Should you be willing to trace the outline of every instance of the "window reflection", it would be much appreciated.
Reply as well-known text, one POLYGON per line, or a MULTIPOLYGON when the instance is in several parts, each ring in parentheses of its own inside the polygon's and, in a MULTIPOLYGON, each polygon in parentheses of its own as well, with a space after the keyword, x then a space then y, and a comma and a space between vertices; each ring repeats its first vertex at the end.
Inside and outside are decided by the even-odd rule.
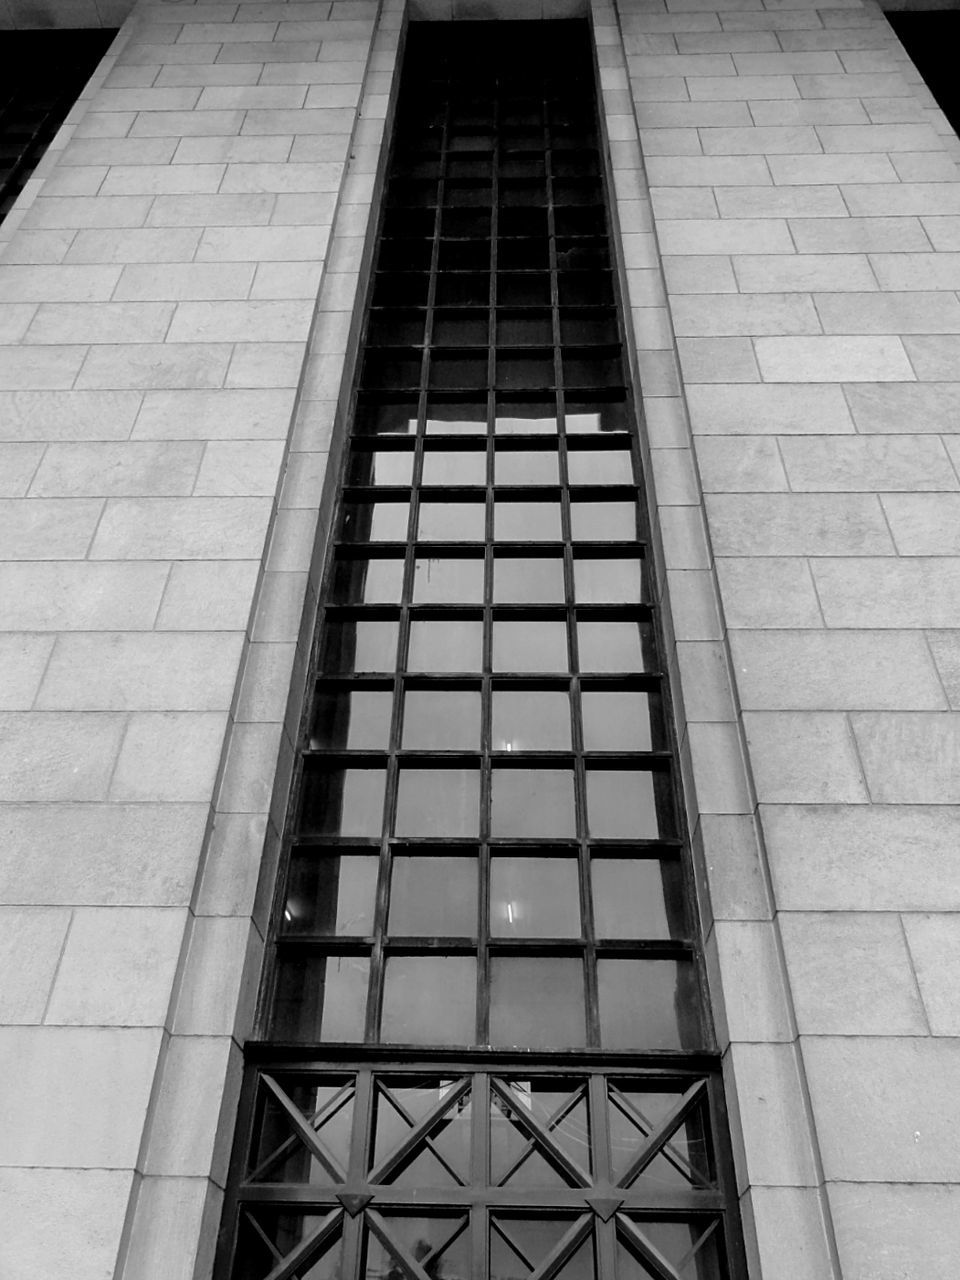
POLYGON ((515 621, 495 620, 493 624, 493 671, 546 672, 566 671, 568 667, 566 626, 561 622, 515 621))
POLYGON ((492 957, 491 964, 490 1020, 490 1045, 555 1049, 580 1047, 586 1043, 582 963, 579 959, 562 957, 492 957))
POLYGON ((394 936, 417 936, 474 937, 477 931, 478 867, 476 857, 420 857, 412 855, 396 855, 392 862, 389 931, 394 936))
POLYGON ((411 623, 408 670, 418 672, 465 672, 480 671, 482 663, 483 624, 479 621, 415 620, 411 623))
POLYGON ((479 808, 480 780, 479 771, 474 769, 438 769, 404 768, 399 773, 395 834, 399 836, 430 837, 477 837, 479 828, 479 808))
POLYGON ((496 837, 575 837, 577 829, 572 772, 556 769, 509 769, 495 768, 492 775, 492 806, 491 833, 496 837))
POLYGON ((349 955, 301 956, 278 961, 273 1022, 275 1038, 300 1042, 321 1040, 355 1042, 363 1041, 369 965, 368 957, 349 955))
POLYGON ((591 836, 602 838, 629 838, 656 839, 661 833, 658 817, 653 773, 630 770, 606 770, 588 769, 586 774, 588 825, 591 836))
POLYGON ((402 744, 404 748, 422 750, 453 750, 478 751, 480 747, 481 707, 481 693, 461 690, 410 690, 405 694, 402 744))
POLYGON ((389 956, 385 968, 381 1038, 385 1042, 440 1045, 444 1044, 457 1045, 470 1044, 475 1042, 476 963, 474 957, 454 956, 407 956, 389 956))
POLYGON ((578 863, 570 858, 509 857, 495 856, 491 861, 490 884, 491 934, 496 937, 535 938, 579 937, 581 933, 578 863))
POLYGON ((492 746, 495 751, 515 752, 530 751, 571 750, 570 705, 567 693, 537 690, 520 690, 511 688, 493 692, 493 725, 492 746))

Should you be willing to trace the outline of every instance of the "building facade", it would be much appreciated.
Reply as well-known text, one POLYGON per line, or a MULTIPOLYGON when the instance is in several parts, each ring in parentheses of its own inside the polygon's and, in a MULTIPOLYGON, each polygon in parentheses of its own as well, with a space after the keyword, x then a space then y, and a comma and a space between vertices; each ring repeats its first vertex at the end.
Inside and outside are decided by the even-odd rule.
MULTIPOLYGON (((403 59, 417 23, 579 20, 597 82, 601 156, 649 519, 648 582, 660 624, 699 923, 697 937, 714 1025, 717 1105, 726 1108, 738 1226, 728 1268, 753 1280, 952 1280, 959 1251, 958 1088, 960 573, 957 413, 960 406, 960 195, 956 139, 875 3, 763 0, 330 0, 264 3, 7 3, 6 26, 119 26, 119 34, 0 229, 0 955, 0 1188, 2 1276, 185 1280, 210 1276, 238 1181, 229 1171, 248 1045, 281 1026, 258 995, 274 963, 276 871, 288 856, 291 782, 297 780, 325 569, 355 403, 353 389, 403 59)), ((672 1275, 633 1239, 611 1268, 618 1275, 672 1275)), ((597 1052, 571 1061, 573 1074, 612 1069, 597 1040, 577 1046, 575 1033, 554 1048, 597 1052)), ((488 1083, 508 1118, 521 1113, 515 1065, 488 1083)), ((591 1189, 597 1220, 632 1219, 609 1185, 591 1189)), ((558 386, 564 383, 563 298, 551 284, 558 386)), ((433 1080, 449 1114, 463 1061, 451 1059, 433 1080)), ((275 1275, 325 1276, 319 1254, 298 1266, 288 1253, 275 1275)), ((679 1275, 723 1275, 705 1254, 679 1275)), ((575 252, 551 222, 550 253, 575 252)))

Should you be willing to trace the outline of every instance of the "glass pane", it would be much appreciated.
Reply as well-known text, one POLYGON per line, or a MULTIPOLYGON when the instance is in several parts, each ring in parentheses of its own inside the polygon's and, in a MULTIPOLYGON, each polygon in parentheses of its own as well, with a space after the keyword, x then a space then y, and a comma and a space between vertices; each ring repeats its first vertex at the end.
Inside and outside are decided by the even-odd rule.
POLYGON ((300 829, 304 835, 380 836, 386 775, 382 769, 347 769, 307 770, 305 774, 300 829))
POLYGON ((457 603, 483 603, 484 561, 479 558, 440 558, 419 556, 415 559, 414 572, 413 601, 418 604, 457 603))
MULTIPOLYGON (((465 1229, 466 1219, 459 1217, 426 1218, 386 1213, 385 1218, 391 1236, 400 1243, 406 1257, 425 1268, 426 1274, 439 1280, 467 1280, 470 1274, 470 1231, 465 1229)), ((395 1259, 390 1252, 368 1228, 366 1234, 364 1280, 406 1280, 409 1273, 395 1259)))
POLYGON ((492 628, 493 666, 494 671, 549 672, 566 671, 568 666, 566 627, 563 622, 495 621, 492 628))
POLYGON ((627 430, 630 424, 625 399, 605 402, 588 406, 568 397, 565 415, 565 421, 568 434, 581 434, 598 433, 627 430))
POLYGON ((494 769, 492 777, 492 807, 491 834, 496 837, 575 837, 577 830, 572 772, 558 769, 494 769))
POLYGON ((276 994, 272 1025, 274 1039, 300 1042, 321 1040, 359 1042, 363 1041, 369 961, 366 956, 343 955, 339 956, 304 956, 280 960, 277 967, 276 994))
POLYGON ((649 625, 633 622, 580 622, 577 626, 580 670, 586 672, 640 672, 655 669, 652 663, 652 635, 649 625))
POLYGON ((555 403, 540 404, 512 403, 504 398, 498 398, 495 421, 495 431, 497 435, 535 434, 542 435, 557 435, 558 429, 555 403))
POLYGON ((378 865, 377 857, 348 855, 337 857, 322 856, 315 851, 303 851, 292 856, 283 916, 283 931, 287 934, 314 934, 348 936, 367 936, 373 934, 378 865))
MULTIPOLYGON (((241 1215, 236 1255, 236 1275, 239 1280, 263 1280, 277 1265, 277 1254, 287 1256, 304 1240, 314 1235, 326 1221, 326 1213, 304 1215, 288 1210, 279 1211, 265 1206, 247 1206, 241 1215), (265 1236, 271 1243, 276 1253, 265 1243, 265 1236)), ((297 1275, 303 1280, 338 1280, 341 1274, 341 1236, 338 1232, 297 1268, 297 1275)))
POLYGON ((524 558, 513 556, 499 556, 494 564, 494 603, 517 603, 524 604, 563 603, 565 597, 563 561, 559 558, 524 558))
POLYGON ((411 622, 408 670, 420 672, 472 672, 481 670, 482 656, 483 623, 479 621, 453 621, 431 620, 411 622))
POLYGON ((639 858, 619 859, 594 857, 591 866, 595 930, 597 938, 636 939, 654 940, 683 937, 687 931, 684 924, 683 887, 679 863, 639 858))
POLYGON ((518 752, 522 751, 571 750, 571 730, 569 697, 566 692, 504 689, 493 692, 493 725, 492 750, 518 752))
POLYGON ((332 602, 338 604, 352 604, 399 603, 401 598, 404 565, 403 558, 369 559, 350 558, 339 560, 335 570, 332 591, 332 602))
POLYGON ((324 634, 322 664, 323 670, 331 674, 370 672, 393 672, 397 660, 398 622, 394 620, 328 622, 324 634))
MULTIPOLYGON (((535 1217, 496 1214, 492 1219, 490 1237, 490 1280, 517 1280, 535 1273, 559 1244, 572 1225, 572 1220, 569 1216, 544 1215, 535 1217)), ((558 1185, 564 1185, 563 1181, 558 1179, 558 1185)), ((591 1280, 587 1275, 581 1280, 591 1280)))
MULTIPOLYGON (((433 336, 434 343, 439 345, 462 346, 485 345, 488 339, 488 321, 486 315, 482 312, 447 313, 442 311, 437 313, 434 321, 433 336)), ((490 253, 485 247, 485 252, 490 253)))
POLYGON ((319 694, 316 701, 316 713, 309 743, 310 749, 388 749, 393 698, 390 691, 339 689, 319 694))
MULTIPOLYGON (((265 1088, 261 1088, 262 1107, 247 1169, 249 1180, 259 1183, 309 1183, 331 1186, 336 1180, 324 1163, 315 1157, 303 1142, 284 1106, 265 1088)), ((273 1078, 288 1099, 318 1134, 324 1148, 345 1171, 348 1164, 353 1111, 353 1079, 326 1077, 323 1083, 306 1082, 297 1077, 278 1074, 273 1078)))
POLYGON ((559 481, 558 456, 554 451, 533 451, 499 450, 495 457, 495 482, 499 485, 556 485, 559 481))
POLYGON ((654 774, 635 770, 605 770, 588 769, 586 774, 588 821, 590 835, 601 838, 621 838, 656 839, 661 833, 658 819, 654 785, 654 774))
POLYGON ((524 938, 577 937, 581 935, 580 912, 579 871, 577 861, 571 858, 509 857, 496 856, 491 860, 490 881, 490 927, 492 936, 524 938))
POLYGON ((585 1028, 582 962, 577 958, 557 957, 495 957, 491 958, 490 1023, 489 1041, 493 1045, 544 1048, 573 1048, 585 1045, 585 1028))
POLYGON ((475 937, 477 932, 477 897, 478 867, 475 857, 424 857, 396 855, 392 862, 389 932, 395 936, 412 936, 475 937))
POLYGON ((446 1104, 442 1119, 431 1130, 429 1136, 422 1132, 404 1158, 394 1162, 386 1177, 387 1183, 397 1186, 448 1186, 468 1183, 470 1175, 471 1136, 470 1130, 471 1108, 470 1092, 451 1095, 451 1088, 458 1082, 442 1076, 387 1076, 379 1075, 375 1095, 374 1137, 371 1170, 379 1167, 411 1138, 411 1132, 442 1104, 446 1104))
POLYGON ((573 484, 608 485, 615 484, 632 485, 634 481, 630 454, 628 450, 595 450, 569 449, 567 458, 569 482, 573 484))
POLYGON ((386 502, 371 504, 345 504, 340 536, 346 541, 356 543, 390 541, 405 542, 407 535, 409 506, 407 502, 386 502))
POLYGON ((475 1043, 476 963, 474 957, 447 956, 390 956, 386 963, 380 1040, 393 1043, 462 1045, 475 1043))
POLYGON ((450 451, 430 450, 424 453, 422 483, 431 486, 465 486, 486 484, 486 454, 482 451, 450 451))
POLYGON ((595 559, 575 558, 574 563, 574 575, 575 597, 578 603, 637 603, 643 600, 643 586, 642 563, 639 559, 595 559))
POLYGON ((401 770, 399 780, 395 834, 399 836, 438 837, 478 836, 480 776, 478 770, 462 769, 422 769, 408 768, 401 770))
POLYGON ((412 479, 414 454, 409 451, 364 451, 356 450, 351 457, 347 479, 348 484, 359 486, 408 486, 412 479))
POLYGON ((598 959, 597 970, 602 1045, 607 1049, 635 1049, 639 1051, 662 1049, 694 1049, 703 1046, 698 1014, 700 995, 693 965, 690 961, 617 959, 598 959))
POLYGON ((483 502, 459 503, 433 502, 426 501, 421 503, 419 511, 418 538, 423 541, 455 542, 462 541, 483 541, 485 536, 485 506, 483 502))
POLYGON ((427 405, 426 420, 426 431, 428 435, 444 435, 485 434, 487 416, 486 403, 474 404, 455 403, 445 404, 430 398, 427 405))
POLYGON ((481 704, 480 693, 461 690, 409 690, 405 696, 402 746, 408 749, 431 750, 480 750, 480 726, 481 704))
POLYGON ((593 1169, 590 1135, 590 1120, 587 1102, 588 1081, 583 1078, 535 1076, 526 1079, 498 1080, 508 1091, 512 1106, 495 1091, 491 1115, 491 1168, 495 1184, 513 1187, 534 1187, 572 1185, 575 1181, 566 1174, 560 1175, 554 1163, 549 1163, 543 1147, 533 1144, 522 1126, 523 1117, 532 1118, 550 1134, 552 1141, 588 1175, 593 1169))
POLYGON ((361 400, 357 407, 354 427, 356 435, 391 435, 412 436, 416 433, 417 402, 404 399, 384 402, 361 400))
POLYGON ((636 541, 638 536, 636 505, 631 502, 571 502, 571 525, 574 540, 587 541, 636 541))
POLYGON ((553 341, 551 315, 549 311, 538 312, 499 312, 497 319, 497 341, 501 346, 522 345, 549 345, 553 341))
POLYGON ((543 502, 518 502, 498 500, 495 506, 495 536, 497 540, 522 542, 533 541, 560 541, 562 537, 559 503, 543 502))
POLYGON ((582 693, 582 710, 584 746, 587 751, 650 751, 652 746, 649 697, 646 693, 629 691, 586 691, 582 693))

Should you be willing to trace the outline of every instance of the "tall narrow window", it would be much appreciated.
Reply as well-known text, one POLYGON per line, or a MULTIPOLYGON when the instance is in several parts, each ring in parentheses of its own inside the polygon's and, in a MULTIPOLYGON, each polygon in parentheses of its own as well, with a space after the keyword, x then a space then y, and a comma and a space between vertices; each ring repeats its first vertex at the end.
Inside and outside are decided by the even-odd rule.
POLYGON ((316 644, 314 695, 306 716, 277 910, 262 1041, 252 1044, 224 1233, 224 1272, 242 1280, 725 1280, 738 1272, 716 1055, 702 988, 637 480, 637 446, 609 245, 589 32, 583 23, 411 27, 369 296, 353 423, 316 644))

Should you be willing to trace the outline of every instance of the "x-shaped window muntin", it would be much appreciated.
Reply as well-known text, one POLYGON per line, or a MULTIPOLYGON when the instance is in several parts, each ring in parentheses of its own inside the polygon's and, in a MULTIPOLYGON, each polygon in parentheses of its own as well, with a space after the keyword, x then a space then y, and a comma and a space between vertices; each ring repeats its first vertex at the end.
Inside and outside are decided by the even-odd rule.
POLYGON ((402 1280, 434 1280, 445 1276, 443 1255, 466 1234, 474 1280, 488 1276, 490 1244, 500 1242, 527 1272, 525 1280, 554 1280, 587 1241, 592 1244, 597 1275, 605 1279, 620 1247, 655 1280, 724 1280, 721 1246, 708 1269, 687 1269, 712 1237, 721 1244, 728 1229, 720 1185, 728 1176, 716 1138, 719 1097, 716 1077, 695 1071, 570 1069, 509 1063, 495 1070, 472 1070, 469 1063, 438 1071, 364 1065, 332 1073, 278 1060, 250 1068, 245 1088, 247 1114, 259 1116, 235 1198, 239 1221, 268 1251, 273 1268, 256 1273, 256 1280, 312 1280, 311 1271, 331 1250, 340 1249, 338 1280, 366 1275, 365 1253, 375 1241, 402 1280), (651 1222, 685 1223, 693 1241, 685 1257, 666 1257, 644 1229, 651 1222), (511 1223, 550 1222, 557 1238, 544 1257, 529 1257, 511 1231, 511 1223), (447 1181, 435 1187, 398 1185, 404 1170, 425 1152, 435 1159, 447 1181), (346 1164, 324 1139, 323 1128, 348 1106, 352 1106, 350 1149, 346 1164), (271 1151, 258 1150, 259 1128, 267 1099, 290 1129, 271 1151), (278 1212, 304 1220, 301 1238, 285 1251, 271 1236, 268 1219, 278 1212), (442 1234, 414 1251, 398 1229, 403 1219, 429 1219, 442 1234), (298 1148, 307 1153, 314 1169, 298 1182, 267 1181, 298 1148), (465 1162, 449 1158, 436 1143, 454 1121, 469 1128, 465 1162), (532 1154, 542 1158, 553 1176, 551 1185, 536 1186, 536 1176, 516 1179, 532 1154), (289 1095, 313 1087, 324 1097, 316 1109, 303 1109, 289 1095), (494 1125, 510 1138, 509 1151, 496 1162, 490 1157, 494 1125), (377 1124, 388 1108, 392 1129, 386 1149, 377 1138, 377 1124), (671 1171, 667 1182, 644 1175, 659 1158, 671 1171), (613 1153, 612 1119, 621 1149, 629 1132, 633 1146, 623 1159, 613 1153), (652 1117, 641 1100, 660 1097, 652 1117), (699 1146, 699 1158, 686 1151, 688 1140, 699 1146), (410 1092, 421 1094, 420 1106, 410 1107, 410 1092), (563 1131, 576 1112, 576 1133, 563 1131), (584 1146, 577 1159, 570 1147, 584 1146))

